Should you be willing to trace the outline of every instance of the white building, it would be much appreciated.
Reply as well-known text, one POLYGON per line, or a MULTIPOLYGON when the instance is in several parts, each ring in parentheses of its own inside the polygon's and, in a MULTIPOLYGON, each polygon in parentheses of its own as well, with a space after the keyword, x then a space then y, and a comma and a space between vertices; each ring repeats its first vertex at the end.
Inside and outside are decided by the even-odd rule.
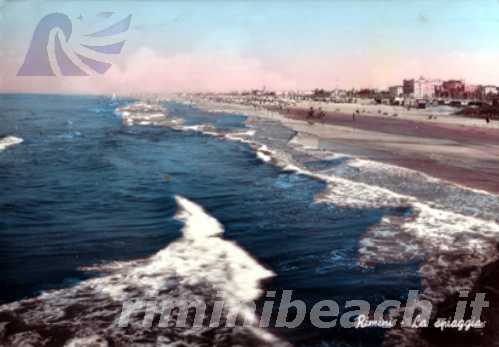
POLYGON ((499 93, 498 90, 497 86, 487 85, 482 87, 482 95, 484 96, 491 95, 495 95, 499 93))
POLYGON ((398 86, 392 86, 388 88, 390 96, 394 98, 399 97, 403 95, 403 87, 400 85, 396 85, 398 86))
POLYGON ((430 99, 434 97, 436 92, 436 88, 442 85, 442 81, 437 79, 426 79, 421 77, 418 79, 414 80, 414 90, 413 97, 417 99, 430 99))

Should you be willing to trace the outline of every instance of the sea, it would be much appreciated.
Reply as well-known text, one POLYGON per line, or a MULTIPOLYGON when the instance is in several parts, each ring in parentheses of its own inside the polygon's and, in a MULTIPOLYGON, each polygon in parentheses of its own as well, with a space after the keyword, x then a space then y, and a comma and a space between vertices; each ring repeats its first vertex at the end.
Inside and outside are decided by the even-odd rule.
POLYGON ((454 185, 417 172, 376 162, 307 134, 296 133, 274 119, 208 109, 177 100, 140 100, 102 96, 6 94, 0 97, 0 346, 21 346, 382 346, 389 338, 409 344, 419 337, 402 329, 390 333, 381 328, 317 328, 306 319, 298 327, 262 327, 258 325, 259 310, 266 301, 274 300, 274 317, 278 312, 279 299, 286 292, 310 307, 322 300, 335 300, 341 308, 349 300, 367 300, 373 307, 384 300, 405 300, 409 290, 417 290, 426 298, 438 303, 459 289, 471 287, 483 265, 496 259, 499 201, 495 195, 454 185), (146 300, 153 302, 182 298, 213 303, 219 298, 246 314, 249 324, 239 327, 142 327, 143 314, 130 317, 131 323, 125 328, 117 325, 124 303, 146 300))

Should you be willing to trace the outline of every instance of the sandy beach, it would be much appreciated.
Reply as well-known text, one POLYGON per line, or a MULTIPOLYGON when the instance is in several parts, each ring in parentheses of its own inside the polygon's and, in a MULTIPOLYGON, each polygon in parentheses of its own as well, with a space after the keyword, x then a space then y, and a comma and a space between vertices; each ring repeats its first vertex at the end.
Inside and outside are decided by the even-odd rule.
POLYGON ((371 101, 359 99, 358 103, 331 103, 312 101, 304 101, 297 103, 292 109, 308 109, 312 106, 316 111, 320 108, 328 113, 347 115, 351 118, 352 114, 358 111, 359 115, 386 119, 405 120, 409 120, 434 124, 439 125, 444 125, 486 128, 494 128, 499 129, 499 121, 487 123, 483 118, 476 118, 460 116, 455 114, 459 109, 453 107, 441 105, 439 106, 430 106, 424 109, 412 108, 408 109, 407 107, 401 106, 381 104, 377 104, 371 101))
MULTIPOLYGON (((284 108, 274 105, 262 107, 228 103, 216 103, 204 100, 194 100, 198 106, 224 112, 245 114, 277 120, 286 126, 305 136, 297 137, 302 139, 307 138, 307 146, 332 150, 366 159, 387 163, 422 172, 431 176, 471 188, 499 194, 499 122, 487 124, 484 120, 455 116, 448 113, 442 113, 435 119, 428 119, 429 110, 406 110, 397 106, 398 117, 382 115, 389 110, 393 111, 393 107, 385 105, 337 104, 321 107, 325 114, 323 119, 307 120, 308 104, 301 104, 297 106, 284 108), (352 112, 358 109, 360 111, 353 120, 352 112), (378 107, 382 112, 377 112, 378 107)), ((319 106, 314 102, 313 107, 317 110, 319 106)))

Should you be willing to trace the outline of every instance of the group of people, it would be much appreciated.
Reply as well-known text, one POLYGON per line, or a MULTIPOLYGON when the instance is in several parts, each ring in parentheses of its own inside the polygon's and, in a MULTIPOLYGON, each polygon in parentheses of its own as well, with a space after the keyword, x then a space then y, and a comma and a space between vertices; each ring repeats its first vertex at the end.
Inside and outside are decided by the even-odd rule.
MULTIPOLYGON (((322 121, 326 117, 326 113, 323 111, 321 107, 320 107, 316 110, 315 111, 314 107, 310 107, 307 114, 307 119, 309 123, 313 123, 313 119, 317 119, 322 121)), ((355 121, 356 117, 360 115, 360 111, 356 109, 356 111, 352 113, 352 120, 355 121)))
MULTIPOLYGON (((322 109, 320 106, 317 110, 313 108, 315 107, 310 107, 307 113, 307 117, 306 117, 309 123, 313 123, 313 120, 316 119, 323 121, 326 116, 326 114, 322 109)), ((356 121, 357 117, 360 116, 360 112, 357 108, 352 114, 352 121, 356 121)), ((432 120, 433 119, 438 119, 438 117, 434 115, 430 115, 429 114, 428 119, 432 120)), ((491 117, 486 115, 485 119, 486 123, 490 123, 491 119, 491 117)), ((394 117, 398 116, 398 114, 393 114, 394 117)), ((287 109, 287 113, 289 113, 289 109, 287 109)), ((407 108, 410 109, 410 106, 407 108)))
POLYGON ((311 121, 315 118, 315 119, 322 120, 325 118, 326 114, 322 109, 320 106, 317 111, 313 108, 315 107, 310 107, 307 114, 307 118, 310 122, 311 121))

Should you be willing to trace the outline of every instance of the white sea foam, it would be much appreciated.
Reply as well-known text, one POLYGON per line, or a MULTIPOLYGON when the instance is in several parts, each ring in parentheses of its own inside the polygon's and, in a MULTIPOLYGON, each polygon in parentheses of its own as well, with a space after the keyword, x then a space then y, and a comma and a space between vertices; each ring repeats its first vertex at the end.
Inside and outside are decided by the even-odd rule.
POLYGON ((185 223, 182 230, 184 239, 198 239, 213 236, 220 236, 223 232, 223 226, 213 217, 208 214, 198 205, 180 196, 176 196, 177 203, 180 208, 175 218, 185 223))
POLYGON ((199 124, 197 125, 183 125, 177 126, 173 125, 172 128, 177 130, 184 131, 192 131, 201 133, 206 135, 217 136, 223 136, 217 132, 215 127, 211 125, 207 124, 199 124))
POLYGON ((182 130, 190 131, 188 130, 195 131, 202 131, 204 127, 203 125, 192 125, 188 126, 184 126, 183 125, 182 130))
POLYGON ((269 271, 263 268, 244 251, 233 243, 213 236, 220 236, 224 230, 217 220, 205 213, 201 207, 181 197, 176 197, 180 208, 176 217, 185 223, 183 230, 184 239, 173 245, 173 253, 171 247, 157 254, 156 259, 164 264, 166 258, 176 264, 175 269, 182 274, 187 281, 196 283, 200 281, 214 281, 219 282, 220 287, 239 300, 247 301, 255 299, 260 294, 259 281, 274 275, 269 271), (179 256, 185 246, 189 247, 192 257, 184 258, 179 256), (198 269, 207 269, 202 272, 198 269))
POLYGON ((270 151, 266 145, 263 145, 258 148, 256 153, 257 153, 258 158, 265 162, 270 162, 272 159, 272 151, 270 151))
POLYGON ((223 227, 217 220, 208 214, 198 205, 184 198, 177 196, 176 198, 179 208, 176 218, 184 222, 182 233, 183 237, 151 257, 146 264, 141 265, 135 264, 116 281, 104 282, 99 288, 113 297, 117 300, 127 299, 129 286, 139 283, 142 290, 149 296, 154 296, 171 284, 163 278, 170 276, 178 278, 181 286, 193 286, 207 283, 216 287, 224 292, 228 298, 234 298, 233 303, 252 301, 260 295, 260 281, 274 274, 260 265, 248 254, 234 243, 218 237, 223 233, 223 227))
POLYGON ((159 104, 150 104, 140 101, 126 106, 118 107, 115 109, 114 113, 122 118, 123 123, 128 126, 138 125, 145 126, 153 125, 154 126, 165 126, 167 127, 181 125, 182 120, 168 117, 167 111, 159 104))
MULTIPOLYGON (((224 229, 220 222, 208 213, 200 206, 185 198, 177 196, 178 211, 175 218, 183 222, 182 236, 149 258, 125 262, 116 262, 88 268, 93 271, 105 271, 107 275, 85 281, 71 288, 44 293, 39 297, 0 306, 0 312, 13 312, 26 326, 26 336, 11 336, 10 340, 16 338, 22 343, 33 340, 38 334, 36 329, 43 323, 62 322, 72 338, 65 345, 74 346, 91 342, 97 345, 108 340, 131 345, 136 337, 137 341, 158 342, 168 338, 171 343, 182 342, 194 346, 206 344, 206 331, 211 336, 231 334, 230 329, 223 328, 219 331, 208 328, 161 329, 153 334, 139 324, 141 316, 130 319, 137 319, 138 329, 129 330, 124 337, 121 330, 102 323, 112 317, 118 318, 121 311, 120 303, 132 300, 162 299, 175 300, 185 300, 189 302, 213 302, 216 294, 224 299, 224 307, 239 312, 250 326, 246 329, 246 333, 251 332, 253 339, 259 339, 262 346, 281 344, 277 338, 257 326, 258 321, 252 309, 251 303, 261 295, 261 281, 274 275, 271 271, 264 268, 236 243, 222 239, 224 229), (77 307, 75 314, 68 314, 69 310, 77 307)), ((234 330, 236 335, 244 330, 234 330)))
POLYGON ((82 347, 86 346, 99 347, 107 347, 110 345, 109 344, 106 340, 106 339, 98 335, 92 335, 90 336, 78 338, 74 338, 69 341, 65 344, 65 347, 82 347))
POLYGON ((2 151, 11 146, 13 146, 22 143, 24 140, 21 138, 13 136, 8 136, 1 139, 0 140, 0 151, 2 151))
POLYGON ((257 150, 257 155, 262 161, 266 162, 270 162, 272 159, 273 158, 269 155, 259 150, 258 152, 257 150))

